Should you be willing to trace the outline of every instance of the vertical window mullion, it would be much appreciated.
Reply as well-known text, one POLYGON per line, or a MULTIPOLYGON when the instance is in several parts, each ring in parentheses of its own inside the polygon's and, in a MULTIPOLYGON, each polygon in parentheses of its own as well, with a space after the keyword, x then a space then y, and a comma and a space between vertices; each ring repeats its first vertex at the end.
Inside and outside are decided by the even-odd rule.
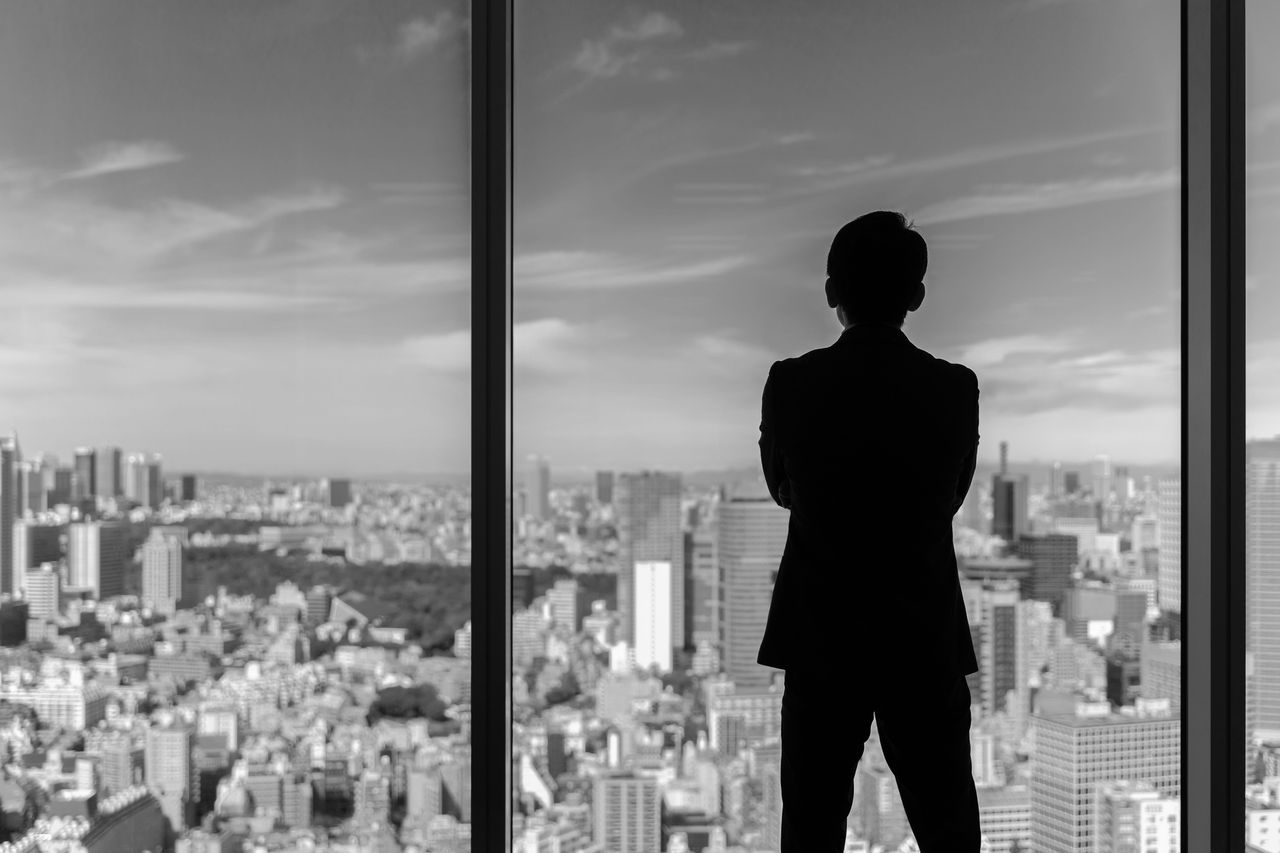
POLYGON ((476 853, 504 853, 511 849, 511 712, 509 683, 511 668, 511 424, 512 321, 511 308, 511 87, 513 6, 511 0, 471 0, 472 79, 471 83, 472 231, 472 627, 472 850, 476 853))
POLYGON ((1182 219, 1183 282, 1182 319, 1183 621, 1183 845, 1186 850, 1244 850, 1245 721, 1244 646, 1245 523, 1244 480, 1244 61, 1244 0, 1183 0, 1182 219))

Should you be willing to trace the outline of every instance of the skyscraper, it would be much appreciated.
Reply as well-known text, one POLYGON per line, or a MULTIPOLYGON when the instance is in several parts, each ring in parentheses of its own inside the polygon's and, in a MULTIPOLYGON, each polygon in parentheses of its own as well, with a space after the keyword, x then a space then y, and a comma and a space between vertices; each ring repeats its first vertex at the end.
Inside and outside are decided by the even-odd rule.
POLYGON ((716 554, 716 542, 718 535, 716 530, 700 529, 685 532, 686 564, 690 583, 686 585, 686 602, 688 634, 688 643, 693 646, 703 641, 720 644, 720 608, 718 574, 719 570, 716 554))
POLYGON ((543 457, 531 454, 528 458, 528 466, 525 485, 528 496, 528 512, 535 518, 541 520, 548 520, 551 516, 549 497, 550 483, 550 471, 548 461, 543 457))
POLYGON ((1177 798, 1163 797, 1149 783, 1124 780, 1107 783, 1099 787, 1098 796, 1099 805, 1094 842, 1091 849, 1103 853, 1148 852, 1169 853, 1177 849, 1180 842, 1181 801, 1177 798))
POLYGON ((119 497, 122 493, 122 450, 118 447, 101 447, 96 450, 95 455, 94 484, 96 495, 105 498, 112 498, 119 497))
POLYGON ((352 503, 352 496, 351 481, 347 479, 327 479, 323 482, 326 501, 330 508, 343 508, 352 503))
POLYGON ((1247 547, 1246 552, 1246 649, 1251 654, 1253 665, 1252 689, 1248 691, 1247 702, 1251 707, 1248 714, 1256 726, 1254 735, 1280 739, 1280 437, 1268 440, 1249 441, 1247 445, 1246 502, 1247 547))
POLYGON ((766 687, 772 679, 773 671, 758 664, 756 660, 767 620, 775 577, 786 542, 791 512, 780 507, 766 494, 733 496, 720 504, 716 553, 724 591, 723 634, 723 659, 726 673, 741 687, 766 687))
POLYGON ((614 471, 596 471, 595 479, 596 485, 596 498, 597 502, 603 505, 612 504, 614 495, 614 471))
POLYGON ((55 564, 47 563, 37 569, 28 569, 23 574, 23 592, 29 608, 28 615, 30 619, 49 620, 55 618, 60 611, 60 577, 55 564))
POLYGON ((146 734, 145 749, 145 776, 147 786, 160 802, 162 810, 175 832, 179 833, 186 829, 191 819, 196 787, 193 783, 192 749, 194 744, 193 731, 187 726, 175 726, 151 728, 146 734))
POLYGON ((159 508, 164 499, 164 489, 161 457, 157 454, 143 453, 129 453, 125 461, 124 484, 124 496, 140 506, 155 509, 159 508))
POLYGON ((674 627, 671 611, 673 579, 671 560, 639 560, 634 563, 634 653, 636 665, 644 669, 656 665, 661 673, 672 670, 673 651, 679 643, 673 634, 674 627))
POLYGON ((1095 499, 1105 502, 1109 499, 1114 487, 1114 477, 1109 455, 1102 454, 1095 457, 1092 467, 1092 489, 1095 499))
POLYGON ((593 840, 603 846, 604 853, 652 853, 661 849, 660 795, 656 778, 639 777, 632 773, 617 773, 596 777, 594 784, 593 808, 594 824, 593 840))
POLYGON ((1029 709, 1029 694, 1027 680, 1026 650, 1022 635, 1024 619, 1016 581, 1002 581, 981 583, 965 580, 962 586, 971 629, 975 636, 975 650, 979 665, 977 676, 979 690, 974 692, 973 702, 981 706, 985 715, 990 716, 999 713, 1026 713, 1029 709), (1010 707, 1010 693, 1014 694, 1015 707, 1010 707))
POLYGON ((586 595, 579 587, 577 580, 573 578, 563 578, 555 581, 551 590, 547 591, 547 598, 551 609, 552 623, 564 627, 575 633, 581 625, 581 619, 586 615, 588 606, 586 595))
POLYGON ((16 435, 0 439, 0 593, 14 593, 14 550, 13 539, 17 505, 17 471, 21 457, 16 435))
POLYGON ((680 512, 681 480, 678 474, 653 471, 621 474, 616 482, 615 503, 618 538, 618 608, 620 612, 621 638, 634 646, 637 640, 635 630, 635 604, 636 563, 657 561, 670 563, 671 601, 668 610, 672 623, 668 633, 674 644, 680 644, 684 618, 684 551, 680 512))
POLYGON ((1180 796, 1181 722, 1178 716, 1167 713, 1112 714, 1107 703, 1096 705, 1081 704, 1073 714, 1033 717, 1036 749, 1032 752, 1030 769, 1032 850, 1042 853, 1075 853, 1093 849, 1098 813, 1098 788, 1105 783, 1121 780, 1148 781, 1163 798, 1180 796))
POLYGON ((182 597, 182 544, 176 537, 162 535, 153 530, 150 537, 142 546, 142 595, 144 602, 149 603, 157 612, 171 614, 175 612, 182 597))
POLYGON ((72 492, 71 501, 75 504, 92 499, 97 496, 96 473, 96 453, 92 448, 83 447, 75 449, 74 456, 72 492))
POLYGON ((69 528, 69 539, 67 552, 68 586, 72 588, 92 590, 96 598, 103 599, 123 594, 123 581, 126 541, 126 531, 118 522, 91 521, 71 524, 69 528))
POLYGON ((1028 496, 1029 488, 1027 475, 1012 475, 1007 470, 1007 442, 1000 442, 1000 470, 992 476, 992 496, 993 506, 992 533, 1010 543, 1029 531, 1028 516, 1028 496))
POLYGON ((1036 535, 1023 535, 1016 541, 1015 548, 1018 557, 1032 562, 1030 582, 1024 586, 1024 598, 1049 602, 1055 615, 1060 615, 1063 595, 1069 586, 1078 562, 1078 538, 1071 534, 1051 533, 1036 535))
POLYGON ((24 572, 48 562, 57 562, 61 557, 61 528, 56 525, 41 525, 29 522, 18 521, 13 524, 13 592, 19 592, 23 587, 24 572))
POLYGON ((1157 602, 1161 610, 1176 612, 1181 611, 1181 482, 1179 478, 1160 479, 1158 484, 1157 525, 1158 529, 1157 602))
POLYGON ((181 476, 180 485, 180 498, 182 502, 187 503, 197 500, 197 477, 193 474, 185 474, 181 476))

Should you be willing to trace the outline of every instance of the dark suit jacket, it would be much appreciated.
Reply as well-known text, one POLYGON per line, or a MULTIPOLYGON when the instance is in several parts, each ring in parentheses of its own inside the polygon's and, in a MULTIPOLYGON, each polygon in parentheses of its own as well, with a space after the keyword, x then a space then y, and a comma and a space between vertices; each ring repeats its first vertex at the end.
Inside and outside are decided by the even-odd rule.
POLYGON ((773 363, 764 388, 760 448, 765 477, 774 500, 791 511, 787 542, 777 574, 758 663, 779 669, 808 664, 840 670, 851 664, 884 678, 943 679, 978 671, 959 582, 950 524, 972 483, 978 439, 978 387, 971 369, 938 359, 912 345, 899 328, 853 325, 833 345, 773 363))

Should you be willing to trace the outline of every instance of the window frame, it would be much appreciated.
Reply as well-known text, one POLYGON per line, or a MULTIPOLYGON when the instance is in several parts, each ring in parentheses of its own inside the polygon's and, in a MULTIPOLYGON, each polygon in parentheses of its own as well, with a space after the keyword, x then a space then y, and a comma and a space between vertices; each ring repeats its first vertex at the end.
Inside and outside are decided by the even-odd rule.
MULTIPOLYGON (((1181 850, 1245 850, 1245 549, 1244 172, 1245 0, 1181 0, 1181 427, 1183 582, 1181 850)), ((514 0, 471 0, 472 381, 472 849, 478 853, 508 853, 512 848, 513 789, 511 720, 512 398, 512 219, 514 0)))

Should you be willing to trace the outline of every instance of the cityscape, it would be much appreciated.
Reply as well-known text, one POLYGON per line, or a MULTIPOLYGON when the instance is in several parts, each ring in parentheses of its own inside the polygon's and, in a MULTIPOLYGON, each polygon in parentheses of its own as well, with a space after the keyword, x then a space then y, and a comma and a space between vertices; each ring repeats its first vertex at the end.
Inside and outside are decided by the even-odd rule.
MULTIPOLYGON (((287 481, 167 473, 158 454, 78 447, 65 465, 52 453, 25 454, 14 435, 0 444, 0 742, 4 743, 2 851, 460 851, 469 849, 470 537, 467 488, 333 478, 287 481)), ((549 459, 531 455, 517 481, 512 623, 513 853, 553 850, 589 853, 777 853, 779 842, 780 706, 786 675, 754 663, 789 520, 753 475, 717 483, 671 471, 597 471, 591 481, 553 480, 549 459)), ((1180 487, 1176 469, 1115 464, 1105 455, 1081 465, 1013 464, 1003 443, 998 467, 980 471, 953 525, 962 588, 980 670, 968 678, 972 697, 971 760, 987 851, 1177 851, 1180 831, 1180 487)), ((1280 571, 1264 561, 1280 540, 1279 439, 1250 442, 1250 555, 1250 665, 1248 833, 1255 850, 1276 851, 1280 796, 1280 666, 1266 591, 1280 571)), ((845 851, 909 853, 915 841, 873 727, 857 775, 845 851)))

